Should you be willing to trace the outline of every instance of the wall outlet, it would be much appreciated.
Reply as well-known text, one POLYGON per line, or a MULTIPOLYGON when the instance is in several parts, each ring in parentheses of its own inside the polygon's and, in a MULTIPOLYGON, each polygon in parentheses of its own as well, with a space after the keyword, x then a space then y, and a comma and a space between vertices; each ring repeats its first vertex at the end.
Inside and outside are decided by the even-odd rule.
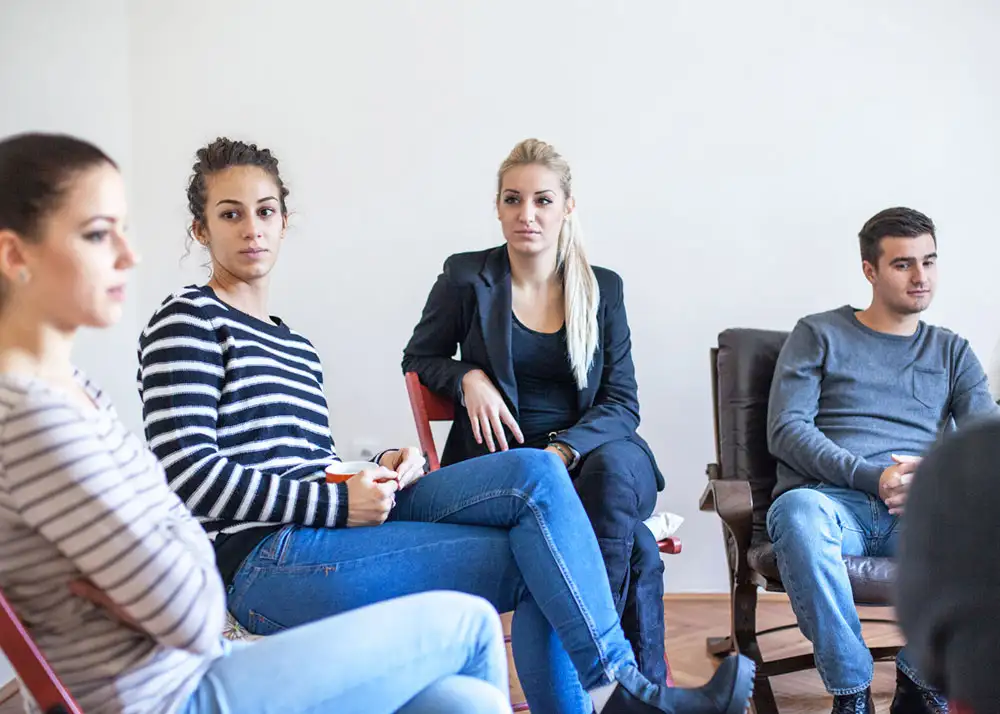
POLYGON ((350 445, 351 459, 364 460, 370 460, 378 453, 379 449, 374 440, 366 439, 356 439, 350 445))

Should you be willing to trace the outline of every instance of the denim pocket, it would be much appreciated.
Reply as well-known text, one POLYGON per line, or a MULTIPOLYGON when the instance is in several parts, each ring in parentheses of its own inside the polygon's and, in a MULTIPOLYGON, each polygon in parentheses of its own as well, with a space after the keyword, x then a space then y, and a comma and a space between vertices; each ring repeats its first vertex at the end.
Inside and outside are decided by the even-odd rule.
POLYGON ((913 368, 913 395, 916 400, 926 407, 933 409, 943 409, 947 400, 949 387, 946 371, 940 370, 934 370, 922 368, 913 368))
POLYGON ((279 624, 256 611, 250 610, 248 614, 248 629, 252 634, 265 636, 279 633, 287 629, 285 626, 279 624))

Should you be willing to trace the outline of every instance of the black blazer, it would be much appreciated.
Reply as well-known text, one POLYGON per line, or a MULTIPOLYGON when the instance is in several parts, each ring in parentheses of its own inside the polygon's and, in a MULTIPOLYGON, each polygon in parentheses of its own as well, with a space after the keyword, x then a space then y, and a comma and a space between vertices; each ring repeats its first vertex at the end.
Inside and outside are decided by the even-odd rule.
MULTIPOLYGON (((503 396, 514 418, 518 419, 517 389, 511 353, 512 305, 510 266, 505 245, 487 250, 450 256, 430 293, 420 319, 404 351, 403 372, 415 371, 428 389, 455 399, 457 413, 465 412, 461 404, 461 380, 469 370, 480 368, 489 376, 503 396), (457 345, 461 354, 454 360, 457 345)), ((578 405, 582 415, 576 424, 559 434, 558 440, 576 450, 582 458, 606 442, 625 438, 642 447, 650 458, 660 490, 665 483, 648 444, 636 432, 640 419, 629 328, 624 303, 622 278, 609 269, 594 267, 601 295, 598 310, 598 346, 585 389, 578 391, 578 405)), ((445 465, 488 453, 487 447, 476 443, 469 419, 457 418, 451 428, 442 457, 445 465)))

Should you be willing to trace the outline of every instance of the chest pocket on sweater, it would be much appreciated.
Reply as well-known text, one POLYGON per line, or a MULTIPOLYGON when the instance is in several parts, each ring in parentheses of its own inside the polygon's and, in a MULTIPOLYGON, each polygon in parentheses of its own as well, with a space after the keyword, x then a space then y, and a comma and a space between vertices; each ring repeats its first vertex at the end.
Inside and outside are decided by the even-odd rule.
POLYGON ((913 396, 921 404, 931 409, 940 410, 945 407, 949 394, 949 385, 946 371, 940 370, 933 370, 921 368, 913 368, 913 396))

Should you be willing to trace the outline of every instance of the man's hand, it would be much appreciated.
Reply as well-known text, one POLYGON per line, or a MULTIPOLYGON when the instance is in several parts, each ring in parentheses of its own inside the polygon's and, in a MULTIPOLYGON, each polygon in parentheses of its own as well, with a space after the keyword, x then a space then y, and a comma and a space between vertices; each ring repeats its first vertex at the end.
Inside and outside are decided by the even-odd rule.
POLYGON ((89 579, 78 579, 69 582, 69 589, 72 594, 83 599, 87 600, 101 608, 122 624, 138 632, 145 634, 142 626, 104 592, 98 588, 89 579))
POLYGON ((398 450, 386 452, 380 459, 381 466, 395 472, 398 477, 398 484, 401 491, 411 485, 424 475, 425 460, 420 450, 415 447, 406 447, 398 450))
POLYGON ((884 470, 879 480, 879 496, 885 503, 891 515, 899 515, 903 513, 910 483, 922 457, 892 454, 892 458, 895 463, 884 470))

